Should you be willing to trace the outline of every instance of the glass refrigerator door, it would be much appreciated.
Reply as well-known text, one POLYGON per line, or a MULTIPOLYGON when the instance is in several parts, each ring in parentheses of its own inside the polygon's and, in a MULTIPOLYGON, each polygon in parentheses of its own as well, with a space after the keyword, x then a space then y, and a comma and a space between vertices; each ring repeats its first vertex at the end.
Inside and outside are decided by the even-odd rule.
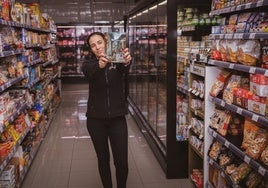
POLYGON ((134 59, 130 73, 131 77, 130 88, 130 96, 135 103, 157 137, 162 140, 161 145, 166 145, 166 18, 166 9, 165 5, 158 5, 147 9, 133 19, 131 19, 129 30, 130 30, 130 47, 133 52, 134 59))
POLYGON ((166 13, 167 7, 166 9, 166 4, 159 4, 158 6, 157 13, 158 17, 157 24, 158 22, 157 29, 158 27, 157 34, 157 46, 155 50, 155 56, 154 60, 155 60, 154 64, 157 71, 156 77, 157 91, 157 111, 156 115, 157 119, 157 126, 156 130, 158 136, 163 143, 166 144, 166 127, 167 123, 166 119, 167 109, 167 85, 166 80, 167 74, 166 76, 167 59, 166 54, 167 56, 167 34, 166 36, 167 30, 167 26, 166 13))

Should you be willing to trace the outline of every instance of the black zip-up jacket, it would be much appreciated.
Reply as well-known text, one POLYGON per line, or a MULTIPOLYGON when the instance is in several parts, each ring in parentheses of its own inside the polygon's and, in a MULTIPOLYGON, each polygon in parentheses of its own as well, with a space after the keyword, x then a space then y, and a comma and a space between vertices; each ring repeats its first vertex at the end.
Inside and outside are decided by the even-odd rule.
POLYGON ((125 94, 124 76, 129 70, 129 65, 127 66, 121 63, 115 64, 116 68, 112 68, 110 63, 107 64, 105 68, 99 68, 98 59, 94 59, 84 62, 82 66, 82 70, 89 84, 89 93, 87 107, 87 117, 92 118, 111 118, 125 115, 128 113, 125 94))

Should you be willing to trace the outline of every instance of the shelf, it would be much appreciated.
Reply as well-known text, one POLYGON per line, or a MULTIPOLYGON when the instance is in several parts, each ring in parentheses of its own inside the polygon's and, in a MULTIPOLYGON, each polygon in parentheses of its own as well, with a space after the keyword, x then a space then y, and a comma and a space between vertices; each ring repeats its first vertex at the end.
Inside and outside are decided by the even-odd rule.
POLYGON ((10 80, 6 83, 0 86, 0 92, 2 92, 13 85, 14 85, 22 80, 28 76, 26 75, 22 75, 22 76, 15 78, 14 78, 10 80))
POLYGON ((259 0, 259 1, 251 3, 241 4, 243 5, 234 6, 218 10, 214 10, 210 12, 210 14, 211 16, 216 15, 226 14, 228 13, 244 10, 255 8, 263 6, 267 6, 268 4, 268 0, 259 0))
POLYGON ((233 153, 245 162, 252 168, 264 177, 267 178, 268 178, 268 169, 265 168, 257 162, 248 156, 242 151, 234 145, 231 143, 226 139, 217 133, 217 132, 210 128, 208 128, 208 133, 218 141, 233 152, 233 153))
POLYGON ((24 52, 24 49, 18 49, 18 50, 4 51, 0 52, 0 57, 6 57, 14 55, 21 54, 24 52))
POLYGON ((196 64, 194 65, 190 65, 190 72, 196 75, 203 77, 205 77, 205 67, 204 66, 200 66, 196 64))
POLYGON ((197 116, 203 119, 204 119, 204 112, 200 111, 202 110, 198 110, 191 108, 190 107, 191 112, 192 112, 197 116))
POLYGON ((228 104, 223 100, 216 97, 209 96, 209 100, 216 104, 221 106, 231 111, 241 115, 245 117, 249 118, 267 128, 268 128, 268 118, 267 118, 263 116, 247 110, 232 104, 228 104))
POLYGON ((195 145, 194 147, 190 141, 189 144, 190 148, 192 148, 197 155, 201 158, 202 158, 203 160, 204 156, 198 149, 196 149, 195 145))
POLYGON ((186 89, 182 87, 178 86, 177 87, 177 91, 186 95, 189 96, 189 91, 186 89))
POLYGON ((202 93, 199 91, 195 89, 191 88, 190 87, 188 91, 190 91, 188 92, 196 96, 197 97, 201 98, 199 99, 204 99, 204 93, 202 93))
POLYGON ((211 39, 268 39, 268 33, 266 32, 267 33, 261 32, 257 32, 259 33, 238 33, 222 34, 210 34, 209 37, 211 39))
POLYGON ((4 131, 6 126, 12 123, 18 116, 19 115, 29 106, 26 104, 24 104, 14 113, 2 124, 0 124, 0 134, 4 132, 2 131, 4 131))
POLYGON ((38 58, 40 59, 34 60, 33 61, 26 64, 27 67, 31 67, 30 66, 38 64, 42 62, 42 59, 38 58))
POLYGON ((232 185, 233 188, 241 188, 241 186, 237 185, 234 184, 231 177, 225 173, 224 169, 216 162, 212 159, 209 157, 208 158, 209 164, 221 172, 220 174, 223 178, 227 180, 228 185, 232 185))
POLYGON ((208 64, 213 65, 214 65, 224 68, 232 69, 248 73, 255 74, 263 74, 264 76, 268 76, 268 69, 262 68, 260 67, 248 66, 240 64, 231 63, 222 61, 214 60, 210 60, 209 59, 208 64))
POLYGON ((4 25, 14 27, 24 28, 30 30, 39 32, 43 32, 47 33, 54 32, 55 34, 55 31, 42 29, 40 28, 36 28, 26 24, 23 24, 12 21, 8 21, 0 19, 0 25, 4 25))

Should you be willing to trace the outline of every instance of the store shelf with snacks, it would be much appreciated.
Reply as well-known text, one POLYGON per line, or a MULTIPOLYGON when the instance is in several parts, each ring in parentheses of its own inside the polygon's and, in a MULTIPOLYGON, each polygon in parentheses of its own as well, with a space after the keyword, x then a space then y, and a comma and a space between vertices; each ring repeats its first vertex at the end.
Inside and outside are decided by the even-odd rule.
POLYGON ((268 33, 266 32, 252 32, 248 33, 236 33, 220 34, 210 34, 209 36, 211 40, 220 39, 245 39, 243 40, 252 39, 267 39, 268 37, 268 33))
MULTIPOLYGON (((246 3, 241 2, 241 4, 238 2, 236 2, 240 4, 230 6, 230 7, 223 8, 216 10, 213 9, 210 13, 211 16, 215 15, 228 14, 232 12, 238 12, 242 10, 253 9, 253 8, 257 8, 261 7, 266 6, 268 5, 268 1, 266 0, 258 0, 254 2, 250 2, 246 3)), ((219 7, 215 5, 214 5, 214 7, 219 7)))
MULTIPOLYGON (((57 64, 52 62, 57 61, 57 53, 55 45, 55 33, 56 27, 52 19, 45 13, 41 13, 37 4, 21 4, 16 2, 16 8, 13 3, 8 7, 14 9, 18 9, 24 6, 29 10, 34 8, 34 11, 30 11, 25 14, 19 14, 20 10, 13 12, 17 15, 10 14, 0 18, 0 32, 1 36, 0 43, 0 49, 1 69, 0 67, 1 79, 0 94, 2 109, 0 114, 1 119, 0 130, 1 137, 0 175, 5 171, 9 169, 9 165, 14 162, 14 157, 18 163, 12 165, 20 165, 19 161, 25 160, 22 148, 24 141, 34 132, 38 132, 41 126, 37 120, 37 113, 32 111, 41 107, 33 102, 38 98, 45 98, 48 92, 36 92, 41 88, 35 84, 42 84, 43 81, 48 88, 53 83, 61 84, 57 78, 58 72, 52 75, 53 79, 48 80, 52 83, 47 83, 43 77, 46 70, 58 70, 57 64), (25 19, 24 16, 32 16, 29 14, 36 14, 30 19, 25 19), (20 153, 20 159, 16 154, 20 153)), ((56 101, 59 100, 60 87, 56 85, 55 97, 46 110, 47 112, 43 111, 48 119, 52 114, 48 113, 52 107, 56 105, 56 101)), ((11 181, 19 187, 13 176, 8 177, 13 179, 11 181)), ((15 187, 12 185, 5 185, 8 187, 15 187)), ((42 140, 40 137, 38 145, 42 140)), ((9 10, 5 10, 7 13, 9 10)), ((2 176, 0 186, 2 182, 2 176)))
POLYGON ((222 144, 227 148, 230 150, 238 157, 246 163, 252 168, 260 174, 265 178, 268 178, 268 171, 267 167, 266 167, 260 163, 250 157, 244 153, 241 149, 234 145, 228 140, 219 134, 214 130, 210 128, 209 127, 208 132, 209 134, 218 141, 222 144))
MULTIPOLYGON (((215 110, 208 125, 207 130, 208 133, 206 138, 209 143, 215 140, 226 148, 245 164, 250 166, 251 172, 257 174, 261 177, 263 184, 267 183, 268 178, 267 173, 267 163, 264 159, 266 155, 266 146, 262 142, 258 142, 258 135, 263 135, 265 143, 267 140, 268 123, 267 110, 267 82, 268 78, 267 61, 267 42, 268 36, 266 28, 267 26, 267 20, 262 18, 267 17, 267 12, 268 0, 257 1, 232 5, 228 7, 223 7, 227 4, 217 4, 218 1, 212 1, 210 16, 220 16, 222 19, 222 24, 213 28, 209 38, 212 40, 211 56, 206 65, 217 68, 219 71, 215 81, 208 90, 212 91, 209 95, 207 99, 212 104, 211 109, 215 110), (216 119, 221 120, 220 125, 212 126, 216 119), (215 84, 225 84, 217 91, 215 84), (252 134, 253 141, 247 138, 249 132, 252 134), (259 148, 258 152, 252 153, 253 148, 259 148), (249 126, 257 130, 249 131, 249 126), (216 91, 216 95, 212 94, 216 91), (221 111, 218 114, 217 110, 221 111)), ((226 172, 225 170, 218 168, 212 159, 204 160, 204 166, 209 170, 204 173, 206 184, 213 184, 209 178, 213 174, 226 172), (214 169, 210 169, 211 165, 214 169)), ((251 177, 251 173, 239 178, 241 181, 237 186, 245 187, 251 177)), ((223 179, 229 182, 229 186, 236 184, 229 181, 229 177, 224 175, 223 179)), ((206 148, 205 153, 209 152, 210 148, 206 148)), ((220 183, 213 186, 219 187, 220 183)))
POLYGON ((246 73, 255 74, 261 74, 267 76, 268 76, 268 69, 259 67, 243 65, 243 64, 234 63, 222 61, 210 59, 208 62, 208 64, 218 66, 224 68, 231 69, 244 72, 246 73))
POLYGON ((218 105, 233 112, 241 115, 250 119, 263 126, 264 127, 268 128, 268 118, 264 116, 253 112, 245 109, 241 107, 231 104, 226 103, 226 101, 216 97, 213 97, 209 96, 209 100, 218 105))

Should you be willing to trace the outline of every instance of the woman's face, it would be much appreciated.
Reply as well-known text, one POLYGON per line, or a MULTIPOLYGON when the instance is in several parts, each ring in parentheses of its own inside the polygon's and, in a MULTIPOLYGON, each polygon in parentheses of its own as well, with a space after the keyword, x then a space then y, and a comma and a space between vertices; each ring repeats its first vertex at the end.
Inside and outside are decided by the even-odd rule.
POLYGON ((89 40, 89 44, 91 49, 94 54, 98 57, 102 54, 105 54, 106 48, 106 43, 102 36, 95 34, 97 35, 92 35, 89 40))

